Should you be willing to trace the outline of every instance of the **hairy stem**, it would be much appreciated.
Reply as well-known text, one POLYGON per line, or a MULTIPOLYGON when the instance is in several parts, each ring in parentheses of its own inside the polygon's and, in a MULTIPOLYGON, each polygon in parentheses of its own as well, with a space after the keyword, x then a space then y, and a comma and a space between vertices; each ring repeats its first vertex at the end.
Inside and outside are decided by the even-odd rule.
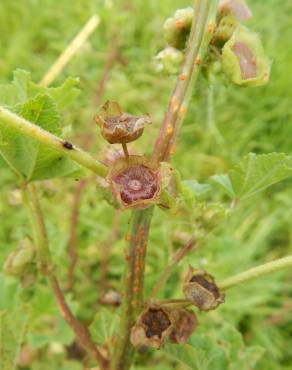
POLYGON ((288 267, 292 267, 292 256, 287 256, 255 267, 226 279, 220 283, 218 285, 221 290, 226 290, 248 281, 259 277, 288 267))
POLYGON ((65 155, 78 163, 84 167, 94 172, 98 175, 104 177, 107 173, 107 168, 88 153, 79 148, 72 144, 58 137, 36 125, 12 112, 5 108, 0 106, 0 124, 9 126, 15 130, 19 133, 31 138, 65 155))
POLYGON ((179 249, 175 255, 173 257, 170 263, 161 273, 157 280, 157 281, 151 291, 148 299, 150 300, 156 297, 160 290, 162 288, 169 278, 174 269, 178 264, 188 253, 193 247, 196 243, 196 239, 195 238, 191 238, 183 247, 179 249))
POLYGON ((51 84, 62 71, 68 63, 81 47, 89 37, 94 31, 98 25, 100 21, 100 19, 97 15, 93 15, 84 26, 59 57, 43 77, 40 82, 40 86, 47 86, 51 84))
POLYGON ((38 198, 36 189, 34 184, 23 184, 22 187, 23 199, 28 210, 33 231, 35 244, 38 252, 38 262, 41 267, 41 271, 46 274, 58 306, 62 315, 65 320, 75 333, 76 337, 80 344, 96 361, 101 367, 101 369, 106 369, 108 365, 108 362, 100 352, 92 340, 86 327, 75 317, 67 304, 59 283, 56 276, 52 265, 45 225, 42 212, 38 198))
POLYGON ((123 300, 123 307, 120 326, 117 335, 117 339, 114 345, 114 353, 111 365, 111 370, 128 370, 131 365, 133 357, 133 348, 130 342, 130 336, 131 328, 134 323, 136 318, 143 306, 143 289, 145 261, 149 230, 153 212, 153 207, 142 210, 134 210, 132 215, 131 228, 129 236, 129 245, 126 257, 127 263, 127 267, 125 277, 125 288, 123 300))
POLYGON ((217 0, 197 0, 195 3, 195 11, 187 48, 185 61, 182 67, 175 86, 170 98, 167 110, 162 123, 155 145, 153 154, 154 158, 158 161, 168 160, 173 151, 175 140, 177 135, 179 118, 183 117, 186 110, 184 103, 187 99, 189 88, 193 87, 193 83, 198 74, 200 67, 208 49, 209 43, 213 34, 216 14, 217 0))

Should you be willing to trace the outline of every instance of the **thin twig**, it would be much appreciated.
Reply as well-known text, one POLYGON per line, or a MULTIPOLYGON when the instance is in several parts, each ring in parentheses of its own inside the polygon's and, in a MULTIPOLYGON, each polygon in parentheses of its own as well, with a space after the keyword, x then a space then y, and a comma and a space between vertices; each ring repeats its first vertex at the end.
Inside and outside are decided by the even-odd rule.
POLYGON ((94 31, 98 25, 100 21, 99 16, 93 15, 84 26, 59 57, 47 72, 41 80, 39 84, 42 86, 49 86, 56 78, 60 74, 67 64, 77 52, 80 48, 94 31))
MULTIPOLYGON (((68 252, 69 261, 68 278, 68 290, 73 290, 74 284, 75 269, 77 264, 78 257, 76 249, 77 249, 77 228, 78 224, 79 212, 81 201, 82 194, 87 184, 87 180, 85 178, 78 183, 77 182, 73 196, 73 205, 71 214, 70 227, 70 234, 68 252)), ((110 73, 115 63, 120 56, 118 40, 117 34, 114 32, 109 50, 108 55, 103 71, 103 73, 98 83, 97 92, 95 96, 95 104, 99 105, 105 89, 106 84, 110 76, 110 73)), ((85 150, 89 149, 94 139, 94 135, 89 135, 84 138, 83 147, 85 150)))
POLYGON ((181 248, 176 252, 172 259, 170 263, 161 273, 151 291, 148 300, 150 300, 157 296, 158 292, 162 288, 169 278, 174 269, 185 256, 191 251, 194 246, 197 240, 193 237, 181 248))
POLYGON ((193 83, 198 74, 199 70, 208 48, 209 43, 213 34, 217 0, 197 0, 195 3, 195 9, 193 21, 187 48, 185 61, 182 67, 175 86, 170 98, 167 110, 164 117, 155 145, 153 155, 154 159, 158 161, 167 160, 172 153, 178 129, 178 121, 180 117, 184 116, 186 109, 184 103, 188 95, 189 88, 193 87, 193 83), (207 26, 208 20, 210 24, 207 26))
POLYGON ((35 245, 38 250, 39 265, 42 266, 42 272, 44 272, 48 279, 55 297, 57 303, 61 313, 66 322, 68 323, 74 332, 79 343, 87 352, 93 356, 102 369, 106 369, 108 365, 108 362, 100 352, 91 338, 87 329, 73 314, 66 302, 53 268, 51 261, 51 257, 48 242, 43 215, 38 198, 36 189, 34 184, 22 184, 22 190, 24 202, 28 209, 29 214, 32 227, 34 233, 35 245))
POLYGON ((238 274, 226 279, 220 283, 218 285, 221 290, 226 290, 248 281, 273 272, 281 270, 284 268, 291 267, 292 269, 292 256, 287 256, 258 266, 238 274))
POLYGON ((110 234, 108 237, 107 241, 105 241, 102 245, 101 251, 100 270, 100 284, 99 282, 100 297, 102 298, 103 296, 106 292, 108 285, 109 260, 110 256, 111 248, 113 244, 119 237, 120 214, 120 210, 115 210, 115 211, 112 222, 112 226, 110 230, 110 234))
POLYGON ((130 342, 130 336, 131 328, 136 318, 143 306, 143 294, 145 261, 149 230, 153 211, 153 207, 151 207, 146 209, 133 211, 133 215, 131 225, 131 229, 129 237, 129 246, 128 255, 126 256, 127 264, 127 268, 125 278, 125 291, 123 299, 123 308, 121 316, 121 321, 116 342, 114 348, 113 358, 111 364, 111 370, 128 370, 131 365, 133 352, 133 348, 130 342))
POLYGON ((82 193, 87 183, 85 179, 83 179, 77 183, 73 196, 73 205, 71 214, 70 225, 70 235, 68 245, 68 254, 69 260, 68 277, 67 290, 73 290, 74 283, 75 269, 77 262, 78 258, 77 251, 77 228, 79 216, 79 212, 81 200, 82 193))

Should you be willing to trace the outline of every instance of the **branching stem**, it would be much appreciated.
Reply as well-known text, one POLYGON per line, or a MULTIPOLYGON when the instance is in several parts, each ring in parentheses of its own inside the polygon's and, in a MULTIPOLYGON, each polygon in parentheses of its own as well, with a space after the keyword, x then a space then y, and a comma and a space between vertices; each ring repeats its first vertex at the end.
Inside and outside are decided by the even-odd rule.
POLYGON ((108 362, 100 352, 92 340, 86 327, 75 317, 67 304, 54 271, 51 259, 47 236, 42 212, 36 190, 35 185, 31 184, 22 184, 21 190, 22 188, 23 199, 28 211, 34 236, 35 245, 38 252, 38 263, 41 268, 41 270, 47 277, 51 287, 62 316, 75 333, 76 337, 80 344, 97 362, 101 367, 101 369, 107 369, 108 362))
POLYGON ((224 280, 220 283, 218 285, 221 290, 226 290, 251 280, 259 277, 273 272, 278 271, 284 268, 291 267, 292 269, 292 256, 287 256, 258 266, 233 276, 224 280))
POLYGON ((78 163, 84 167, 94 172, 98 175, 104 177, 107 173, 107 168, 88 153, 77 147, 71 143, 58 137, 36 125, 32 123, 24 118, 19 116, 5 108, 0 106, 0 124, 9 126, 15 130, 19 133, 31 138, 53 149, 70 158, 78 163))
POLYGON ((169 278, 171 274, 180 261, 185 257, 194 246, 196 242, 196 238, 191 238, 183 247, 179 249, 175 255, 173 257, 171 261, 161 273, 157 280, 157 281, 151 291, 148 299, 150 300, 156 297, 160 290, 162 288, 169 278))

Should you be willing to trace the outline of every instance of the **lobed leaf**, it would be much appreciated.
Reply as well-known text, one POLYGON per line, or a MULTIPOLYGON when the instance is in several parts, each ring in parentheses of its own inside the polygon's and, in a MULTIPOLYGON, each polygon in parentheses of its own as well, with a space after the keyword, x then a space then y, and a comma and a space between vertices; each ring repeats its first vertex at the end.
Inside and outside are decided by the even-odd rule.
POLYGON ((222 188, 231 198, 246 199, 267 188, 291 176, 292 176, 292 158, 282 153, 274 153, 258 155, 251 153, 243 159, 239 164, 229 171, 228 175, 225 174, 212 176, 213 182, 222 188))

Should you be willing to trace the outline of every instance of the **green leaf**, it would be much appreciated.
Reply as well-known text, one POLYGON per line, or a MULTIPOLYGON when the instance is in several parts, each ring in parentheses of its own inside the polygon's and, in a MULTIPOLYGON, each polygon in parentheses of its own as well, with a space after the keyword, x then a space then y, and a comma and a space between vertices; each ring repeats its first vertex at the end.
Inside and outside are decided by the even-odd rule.
POLYGON ((245 346, 242 336, 234 327, 229 324, 225 323, 220 331, 220 341, 221 345, 228 357, 228 370, 235 370, 239 369, 244 370, 249 370, 254 369, 258 361, 262 356, 264 352, 263 348, 259 346, 255 346, 249 347, 245 346))
POLYGON ((39 85, 35 83, 31 80, 31 74, 28 72, 20 69, 16 69, 13 74, 13 79, 11 84, 6 84, 0 85, 0 104, 5 106, 12 107, 19 103, 24 103, 29 99, 34 97, 40 94, 48 94, 53 98, 57 105, 59 109, 63 108, 70 103, 79 95, 80 91, 78 88, 79 83, 79 79, 70 77, 59 87, 53 87, 47 88, 39 85))
MULTIPOLYGON (((76 172, 79 168, 75 163, 66 157, 61 155, 57 152, 52 150, 32 139, 26 138, 13 129, 0 125, 0 152, 9 165, 23 178, 28 181, 46 179, 55 177, 68 175, 76 172)), ((18 114, 48 131, 57 135, 61 134, 60 119, 56 103, 50 95, 41 94, 28 100, 22 104, 18 104, 15 109, 18 114)))
POLYGON ((0 275, 0 353, 0 370, 14 370, 16 367, 16 361, 26 332, 28 319, 28 315, 23 304, 20 299, 20 291, 17 284, 14 279, 10 279, 4 276, 0 275))
POLYGON ((243 159, 234 169, 230 170, 228 175, 216 175, 211 178, 215 184, 219 185, 232 198, 237 198, 243 200, 248 198, 278 182, 292 176, 292 158, 282 153, 274 153, 258 155, 251 153, 243 159))
POLYGON ((206 336, 195 335, 190 339, 190 343, 183 345, 178 345, 169 343, 164 346, 163 351, 170 356, 187 366, 191 369, 196 370, 226 370, 227 364, 226 358, 224 353, 221 348, 214 343, 211 339, 206 336))
POLYGON ((118 315, 105 308, 101 308, 95 316, 94 320, 91 325, 90 327, 90 331, 92 335, 94 341, 100 344, 102 344, 106 342, 109 343, 115 331, 115 329, 118 323, 118 319, 119 319, 118 315))

